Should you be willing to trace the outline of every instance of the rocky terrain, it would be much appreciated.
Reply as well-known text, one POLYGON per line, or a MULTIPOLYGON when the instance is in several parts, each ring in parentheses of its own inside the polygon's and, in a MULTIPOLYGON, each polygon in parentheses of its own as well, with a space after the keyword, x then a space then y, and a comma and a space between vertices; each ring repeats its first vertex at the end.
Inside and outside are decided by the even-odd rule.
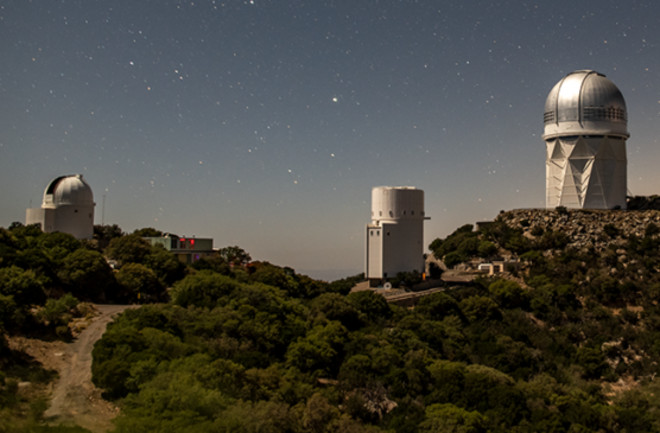
POLYGON ((524 236, 533 239, 548 231, 561 232, 568 236, 569 242, 567 246, 582 249, 593 249, 597 252, 601 252, 612 245, 616 246, 621 245, 632 235, 639 237, 644 236, 648 226, 652 223, 660 227, 660 211, 656 210, 631 211, 621 210, 575 210, 559 208, 551 210, 541 209, 525 209, 513 210, 500 213, 498 218, 511 227, 520 227, 523 231, 524 236))

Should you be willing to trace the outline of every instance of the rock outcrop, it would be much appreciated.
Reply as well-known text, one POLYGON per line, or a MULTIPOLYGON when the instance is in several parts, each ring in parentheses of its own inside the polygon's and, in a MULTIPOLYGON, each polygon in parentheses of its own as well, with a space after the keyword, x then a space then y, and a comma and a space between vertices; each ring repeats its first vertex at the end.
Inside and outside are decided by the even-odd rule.
POLYGON ((648 225, 653 224, 660 228, 660 210, 576 210, 560 208, 551 210, 541 209, 520 209, 500 213, 498 218, 511 227, 522 228, 524 236, 530 239, 536 239, 544 233, 550 231, 564 233, 569 239, 568 247, 580 249, 594 249, 597 253, 612 246, 623 245, 630 236, 644 237, 647 232, 648 225))

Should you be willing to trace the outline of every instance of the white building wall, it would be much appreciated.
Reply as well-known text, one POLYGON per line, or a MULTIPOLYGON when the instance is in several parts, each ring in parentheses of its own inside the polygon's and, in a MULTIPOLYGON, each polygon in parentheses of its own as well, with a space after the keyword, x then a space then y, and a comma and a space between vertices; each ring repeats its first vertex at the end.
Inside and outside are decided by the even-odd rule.
POLYGON ((39 224, 43 232, 49 233, 55 231, 56 224, 55 219, 55 209, 45 208, 31 208, 26 210, 26 225, 39 224))
POLYGON ((546 160, 546 207, 551 208, 562 206, 569 208, 609 209, 626 207, 627 175, 626 140, 621 137, 601 136, 580 136, 556 137, 546 140, 547 155, 546 160))
POLYGON ((38 224, 45 233, 60 232, 71 234, 78 239, 92 239, 93 235, 93 226, 94 210, 93 206, 60 206, 56 208, 31 208, 26 210, 25 225, 38 224))
POLYGON ((367 279, 377 279, 382 278, 383 272, 383 258, 382 254, 383 250, 382 231, 381 227, 369 225, 368 224, 366 234, 366 270, 365 274, 367 279))
POLYGON ((365 274, 368 279, 382 279, 395 277, 399 272, 424 271, 423 223, 425 218, 424 209, 424 192, 413 187, 377 187, 372 189, 372 221, 367 227, 366 269, 365 274))
POLYGON ((93 235, 94 209, 93 205, 83 205, 79 206, 73 205, 63 205, 55 209, 55 226, 53 231, 68 233, 79 239, 92 239, 93 235))

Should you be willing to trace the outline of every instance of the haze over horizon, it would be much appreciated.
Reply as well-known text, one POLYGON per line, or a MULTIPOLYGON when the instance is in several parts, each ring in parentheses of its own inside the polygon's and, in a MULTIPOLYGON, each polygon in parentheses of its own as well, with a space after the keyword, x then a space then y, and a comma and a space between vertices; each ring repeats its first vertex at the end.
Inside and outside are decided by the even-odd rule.
POLYGON ((185 236, 212 237, 216 247, 239 245, 257 260, 266 260, 318 278, 333 279, 362 272, 365 225, 370 221, 370 189, 380 185, 412 185, 426 192, 425 243, 447 235, 462 224, 495 218, 500 210, 544 207, 545 147, 542 138, 544 100, 554 84, 574 69, 593 69, 608 76, 623 93, 628 109, 628 190, 631 195, 660 194, 658 123, 660 112, 660 3, 649 1, 465 2, 397 1, 191 1, 9 0, 0 5, 0 52, 6 61, 0 73, 0 182, 5 185, 0 206, 0 227, 25 219, 25 208, 39 206, 47 183, 61 174, 82 173, 95 193, 97 223, 116 224, 127 232, 147 226, 185 236))

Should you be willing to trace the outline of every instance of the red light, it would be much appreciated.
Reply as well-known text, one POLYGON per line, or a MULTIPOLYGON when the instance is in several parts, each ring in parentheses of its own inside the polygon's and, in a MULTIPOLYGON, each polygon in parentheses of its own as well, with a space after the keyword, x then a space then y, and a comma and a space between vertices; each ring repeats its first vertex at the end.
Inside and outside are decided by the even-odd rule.
POLYGON ((193 239, 191 239, 190 242, 191 247, 194 246, 195 242, 195 240, 193 239))

